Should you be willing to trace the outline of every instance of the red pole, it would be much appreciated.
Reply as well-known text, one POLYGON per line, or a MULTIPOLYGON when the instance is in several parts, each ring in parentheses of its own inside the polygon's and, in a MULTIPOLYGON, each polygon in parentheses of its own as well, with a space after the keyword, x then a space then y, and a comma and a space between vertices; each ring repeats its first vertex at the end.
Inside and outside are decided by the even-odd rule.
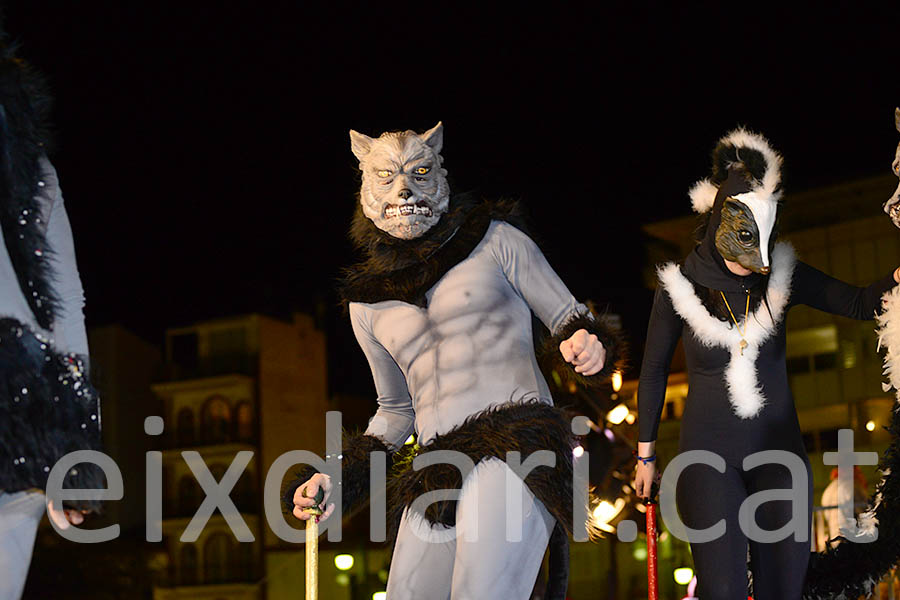
POLYGON ((648 600, 658 600, 658 582, 657 559, 657 534, 656 511, 656 502, 652 499, 645 499, 646 510, 647 542, 648 593, 648 600))

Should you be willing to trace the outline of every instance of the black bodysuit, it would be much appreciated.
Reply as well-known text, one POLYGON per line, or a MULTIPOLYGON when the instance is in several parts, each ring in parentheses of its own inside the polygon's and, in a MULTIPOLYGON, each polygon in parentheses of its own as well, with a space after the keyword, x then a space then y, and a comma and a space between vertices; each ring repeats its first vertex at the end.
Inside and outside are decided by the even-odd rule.
MULTIPOLYGON (((751 313, 746 326, 743 321, 747 295, 744 287, 760 282, 757 274, 743 278, 728 272, 710 244, 701 244, 680 269, 673 265, 660 271, 662 285, 656 290, 641 371, 638 395, 640 441, 655 441, 663 405, 670 362, 679 338, 683 337, 690 388, 681 422, 680 451, 703 449, 720 454, 728 465, 724 474, 706 465, 691 465, 682 472, 676 489, 677 505, 683 521, 689 528, 708 528, 724 517, 727 533, 716 541, 690 544, 699 583, 698 596, 706 600, 747 600, 747 539, 738 525, 738 509, 745 498, 763 489, 791 489, 790 473, 784 465, 770 464, 743 471, 743 457, 765 449, 787 450, 801 457, 807 468, 809 497, 807 521, 811 515, 812 479, 786 371, 785 354, 785 313, 793 305, 804 304, 820 310, 856 319, 871 319, 880 305, 881 295, 895 285, 892 273, 864 289, 846 284, 794 259, 792 249, 780 244, 781 264, 774 257, 767 295, 774 306, 760 306, 761 313, 774 312, 775 321, 767 338, 756 348, 756 377, 764 402, 753 417, 741 418, 728 382, 742 393, 749 386, 728 373, 729 363, 739 356, 735 349, 710 343, 710 332, 735 327, 710 315, 694 294, 694 305, 689 302, 687 287, 672 284, 677 281, 698 283, 712 290, 723 290, 735 315, 748 335, 764 327, 751 313), (783 301, 779 308, 773 284, 781 268, 783 301)), ((810 553, 810 541, 796 542, 791 534, 779 542, 764 544, 749 541, 755 600, 799 599, 810 553)), ((791 517, 791 501, 780 500, 763 503, 756 512, 756 522, 763 530, 774 530, 785 525, 791 517)))

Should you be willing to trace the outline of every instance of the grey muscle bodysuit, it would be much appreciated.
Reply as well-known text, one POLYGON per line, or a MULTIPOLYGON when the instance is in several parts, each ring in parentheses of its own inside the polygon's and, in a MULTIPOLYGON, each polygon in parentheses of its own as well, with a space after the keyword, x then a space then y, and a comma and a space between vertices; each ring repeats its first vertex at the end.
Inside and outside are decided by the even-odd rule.
MULTIPOLYGON (((377 424, 366 430, 396 448, 415 430, 421 445, 461 424, 466 418, 489 407, 521 399, 538 397, 550 405, 550 392, 535 358, 532 334, 531 310, 554 334, 571 316, 588 313, 586 306, 577 302, 530 238, 511 224, 495 220, 471 254, 448 271, 426 294, 427 309, 394 299, 374 303, 350 302, 352 327, 371 367, 378 395, 377 424)), ((509 468, 496 458, 481 461, 464 481, 458 505, 456 532, 432 526, 415 513, 405 512, 399 529, 388 585, 389 599, 529 598, 555 520, 516 476, 509 479, 523 500, 521 541, 507 541, 506 525, 509 515, 504 500, 509 468)))

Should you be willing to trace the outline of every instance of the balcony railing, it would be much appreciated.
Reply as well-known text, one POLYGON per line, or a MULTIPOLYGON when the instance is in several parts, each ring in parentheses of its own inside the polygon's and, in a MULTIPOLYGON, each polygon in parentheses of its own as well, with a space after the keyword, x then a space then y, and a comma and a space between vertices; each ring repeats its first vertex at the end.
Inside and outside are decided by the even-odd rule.
POLYGON ((200 566, 193 565, 186 568, 183 564, 180 569, 173 567, 156 573, 154 579, 155 587, 178 587, 212 585, 233 584, 252 584, 258 582, 261 578, 261 569, 257 563, 247 564, 234 560, 224 565, 200 566))
POLYGON ((183 449, 228 444, 243 444, 258 446, 259 439, 256 431, 244 434, 236 432, 207 431, 191 432, 181 431, 174 429, 167 431, 156 439, 158 449, 165 450, 183 449))
POLYGON ((234 374, 255 375, 258 369, 258 354, 241 353, 239 354, 226 354, 201 357, 195 361, 178 363, 171 362, 164 365, 162 372, 162 381, 174 381, 234 374))
MULTIPOLYGON (((200 497, 178 498, 167 498, 163 504, 163 518, 168 519, 191 518, 198 510, 203 500, 202 494, 200 497)), ((260 494, 256 492, 237 492, 233 491, 230 497, 237 508, 239 512, 246 514, 259 514, 260 502, 259 503, 260 494)))

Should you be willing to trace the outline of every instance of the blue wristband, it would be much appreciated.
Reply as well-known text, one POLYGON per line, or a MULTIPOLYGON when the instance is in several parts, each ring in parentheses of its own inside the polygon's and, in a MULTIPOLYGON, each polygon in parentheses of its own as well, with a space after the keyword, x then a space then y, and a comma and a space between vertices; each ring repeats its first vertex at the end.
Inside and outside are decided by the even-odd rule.
POLYGON ((635 452, 635 457, 645 465, 650 462, 654 462, 656 460, 656 456, 655 454, 648 457, 644 457, 638 456, 635 452))

